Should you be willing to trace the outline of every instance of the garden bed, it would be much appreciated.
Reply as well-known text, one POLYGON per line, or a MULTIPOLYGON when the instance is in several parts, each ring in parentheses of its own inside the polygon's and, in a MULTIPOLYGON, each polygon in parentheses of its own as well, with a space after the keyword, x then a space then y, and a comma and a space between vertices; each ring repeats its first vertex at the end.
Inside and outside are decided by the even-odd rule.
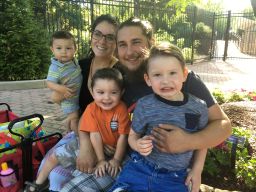
MULTIPOLYGON (((256 156, 256 101, 241 101, 237 102, 231 102, 222 104, 222 108, 231 120, 232 127, 238 127, 246 129, 251 131, 252 137, 249 141, 249 145, 246 147, 250 156, 256 156)), ((248 187, 245 182, 245 177, 256 177, 256 173, 254 172, 251 174, 255 174, 250 176, 250 172, 249 174, 237 179, 237 175, 235 173, 235 169, 230 168, 228 164, 223 163, 219 163, 217 168, 221 171, 214 175, 204 174, 202 183, 217 188, 232 191, 254 192, 256 191, 256 183, 251 185, 255 186, 255 187, 248 187)), ((244 169, 246 168, 246 165, 243 165, 244 169)), ((254 162, 255 167, 256 166, 256 162, 254 162)), ((237 159, 239 156, 237 153, 237 159)), ((224 162, 227 159, 223 159, 224 162)), ((236 172, 237 170, 240 168, 236 168, 236 172)), ((246 162, 243 163, 246 164, 246 162)))

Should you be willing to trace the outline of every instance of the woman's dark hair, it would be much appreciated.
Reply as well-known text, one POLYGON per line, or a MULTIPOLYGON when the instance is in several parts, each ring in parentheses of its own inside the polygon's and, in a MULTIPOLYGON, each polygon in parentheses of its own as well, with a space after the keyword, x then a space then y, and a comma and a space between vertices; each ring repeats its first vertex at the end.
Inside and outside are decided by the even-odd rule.
POLYGON ((115 81, 118 86, 122 92, 123 88, 124 90, 124 84, 122 74, 117 69, 113 68, 104 68, 97 70, 93 76, 91 82, 91 88, 93 89, 94 86, 96 81, 99 79, 102 79, 111 80, 115 81))
POLYGON ((57 31, 53 33, 50 41, 50 46, 54 45, 53 44, 53 41, 56 39, 71 39, 73 42, 76 49, 76 42, 74 37, 70 32, 66 31, 57 31))
MULTIPOLYGON (((97 26, 98 25, 103 22, 106 22, 112 25, 117 29, 119 25, 119 22, 117 18, 109 14, 103 14, 96 18, 96 20, 92 23, 91 28, 91 33, 94 32, 94 31, 97 26)), ((93 53, 92 48, 90 48, 88 53, 87 56, 91 58, 92 57, 94 57, 94 51, 93 53)))

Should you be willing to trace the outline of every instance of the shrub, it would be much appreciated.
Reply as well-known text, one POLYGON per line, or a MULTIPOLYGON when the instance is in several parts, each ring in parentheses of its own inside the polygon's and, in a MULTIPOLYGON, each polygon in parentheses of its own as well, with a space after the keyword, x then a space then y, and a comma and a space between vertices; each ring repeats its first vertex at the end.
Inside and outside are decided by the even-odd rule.
POLYGON ((3 22, 0 31, 0 55, 1 53, 0 62, 0 80, 17 80, 38 79, 45 78, 47 73, 48 66, 50 61, 50 52, 48 43, 48 39, 46 31, 37 22, 33 20, 33 13, 31 3, 33 2, 29 0, 10 0, 8 1, 4 1, 2 7, 4 7, 3 12, 3 22))
POLYGON ((219 89, 214 89, 212 93, 215 98, 219 104, 222 104, 226 102, 247 101, 246 100, 252 101, 256 101, 256 92, 254 91, 248 91, 241 89, 241 90, 223 91, 219 89))
POLYGON ((210 27, 206 25, 202 22, 200 22, 196 24, 196 33, 195 35, 196 39, 210 39, 212 34, 212 31, 210 27))
POLYGON ((222 90, 216 89, 212 92, 212 93, 215 98, 219 104, 222 104, 226 102, 226 99, 224 95, 224 92, 220 91, 222 90))
POLYGON ((200 41, 198 48, 198 51, 199 53, 208 54, 210 48, 211 42, 212 29, 208 26, 203 23, 204 22, 200 22, 196 24, 195 39, 200 41))
POLYGON ((255 137, 250 130, 246 130, 245 128, 233 127, 233 135, 244 139, 244 144, 239 144, 235 151, 236 155, 235 163, 235 167, 232 167, 231 163, 232 143, 228 142, 218 147, 213 148, 208 150, 207 158, 206 159, 203 174, 216 180, 218 179, 224 182, 224 176, 226 180, 236 180, 244 183, 248 189, 256 189, 256 177, 255 173, 256 165, 256 158, 255 154, 250 153, 250 147, 249 140, 255 137), (229 172, 229 174, 226 173, 229 172))
POLYGON ((186 47, 182 49, 182 51, 184 58, 187 63, 191 62, 192 60, 191 55, 192 57, 192 49, 187 47, 186 47))
POLYGON ((163 30, 159 29, 156 31, 156 36, 155 34, 157 42, 166 41, 173 42, 174 40, 173 36, 171 35, 167 32, 163 30))
POLYGON ((179 38, 181 39, 177 39, 177 41, 176 45, 180 48, 182 49, 184 46, 185 39, 183 38, 179 38))

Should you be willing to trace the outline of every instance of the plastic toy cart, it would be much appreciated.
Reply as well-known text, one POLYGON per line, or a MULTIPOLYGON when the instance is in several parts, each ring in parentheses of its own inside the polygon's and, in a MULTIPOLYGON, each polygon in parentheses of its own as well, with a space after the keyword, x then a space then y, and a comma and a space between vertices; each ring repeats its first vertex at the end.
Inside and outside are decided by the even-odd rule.
POLYGON ((11 167, 14 169, 17 179, 17 183, 9 187, 2 187, 0 183, 0 192, 16 192, 21 190, 24 186, 24 181, 33 181, 36 175, 40 163, 44 156, 46 152, 50 149, 62 138, 61 134, 57 132, 52 134, 48 134, 43 130, 41 126, 44 119, 42 115, 38 114, 34 114, 22 117, 19 117, 13 113, 10 107, 7 103, 0 103, 0 108, 6 107, 6 110, 0 110, 0 125, 3 125, 7 127, 7 129, 0 129, 0 163, 7 162, 9 167, 11 167), (19 126, 23 124, 27 126, 21 127, 19 126))

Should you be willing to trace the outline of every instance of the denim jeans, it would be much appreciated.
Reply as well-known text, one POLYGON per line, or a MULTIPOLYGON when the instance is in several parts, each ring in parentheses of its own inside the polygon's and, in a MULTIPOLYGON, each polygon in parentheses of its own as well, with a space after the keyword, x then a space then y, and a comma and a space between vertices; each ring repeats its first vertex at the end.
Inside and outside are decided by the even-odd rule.
POLYGON ((114 191, 116 189, 122 189, 126 191, 133 192, 131 191, 137 192, 141 191, 161 192, 188 192, 188 188, 185 184, 185 180, 187 175, 187 170, 172 171, 162 168, 158 168, 157 165, 147 161, 145 158, 136 152, 131 153, 131 159, 127 162, 123 169, 117 178, 116 181, 110 191, 114 191))

